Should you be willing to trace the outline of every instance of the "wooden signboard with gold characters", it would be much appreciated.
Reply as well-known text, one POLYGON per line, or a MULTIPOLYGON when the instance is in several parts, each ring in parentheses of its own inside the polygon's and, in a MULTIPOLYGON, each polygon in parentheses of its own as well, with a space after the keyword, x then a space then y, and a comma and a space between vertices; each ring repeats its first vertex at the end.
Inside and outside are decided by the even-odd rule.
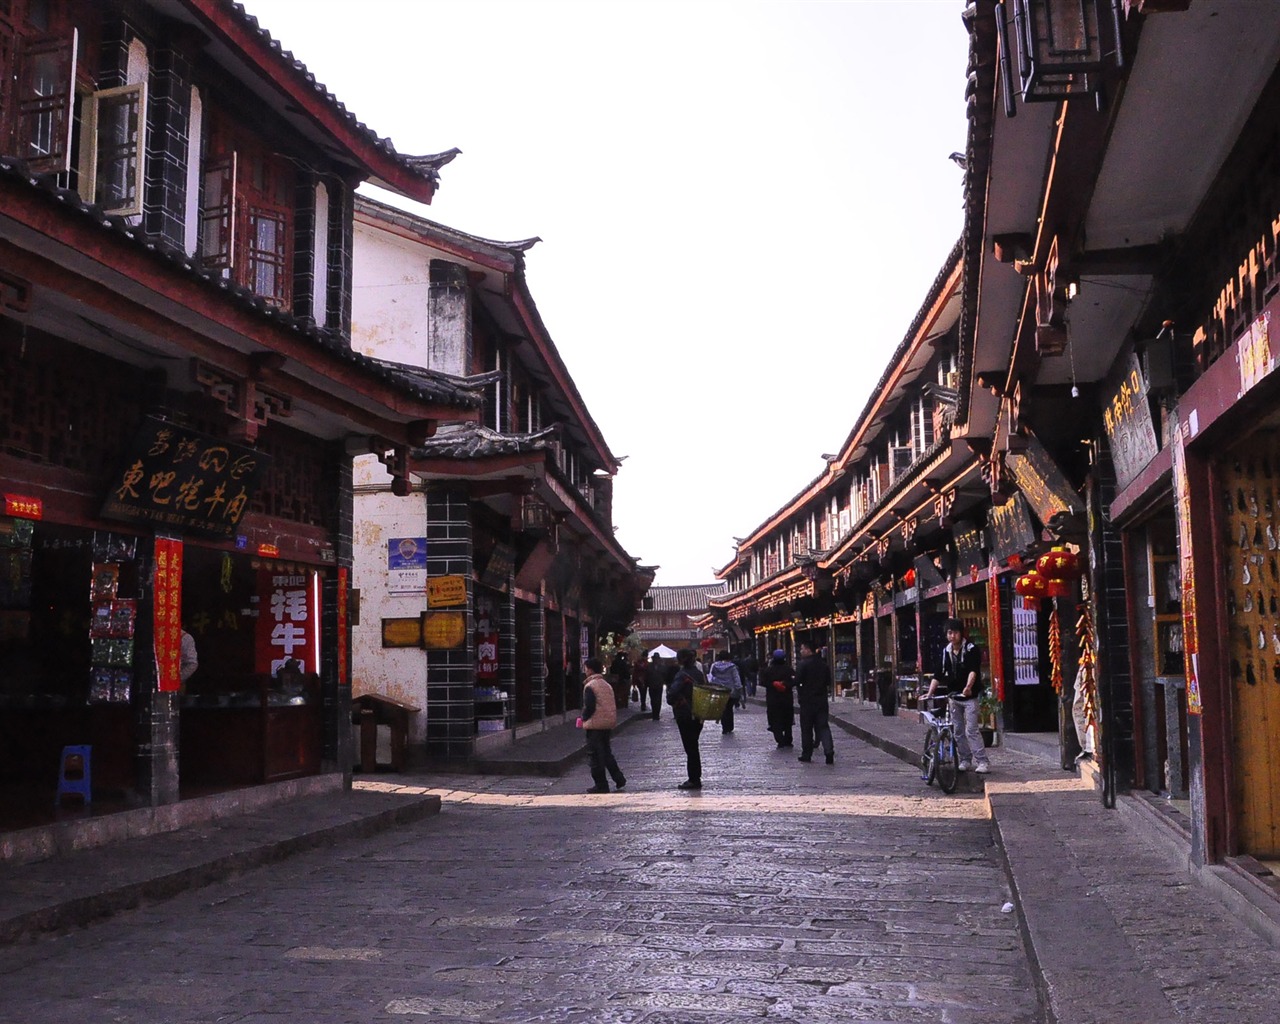
POLYGON ((382 648, 417 648, 441 650, 459 648, 466 639, 466 619, 463 611, 427 611, 415 618, 386 618, 382 620, 382 648))

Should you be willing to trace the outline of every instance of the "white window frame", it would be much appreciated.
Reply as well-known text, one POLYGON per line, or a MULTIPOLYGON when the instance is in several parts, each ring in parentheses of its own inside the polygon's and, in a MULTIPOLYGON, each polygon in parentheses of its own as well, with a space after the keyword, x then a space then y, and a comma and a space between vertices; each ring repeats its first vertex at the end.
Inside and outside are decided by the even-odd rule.
POLYGON ((103 102, 131 94, 137 94, 137 130, 131 141, 134 157, 134 164, 132 188, 133 194, 132 202, 122 206, 111 207, 103 206, 104 212, 115 215, 130 216, 142 215, 144 192, 147 119, 147 90, 145 81, 96 91, 85 96, 82 104, 81 195, 87 202, 98 204, 97 188, 100 171, 99 160, 99 108, 103 102))

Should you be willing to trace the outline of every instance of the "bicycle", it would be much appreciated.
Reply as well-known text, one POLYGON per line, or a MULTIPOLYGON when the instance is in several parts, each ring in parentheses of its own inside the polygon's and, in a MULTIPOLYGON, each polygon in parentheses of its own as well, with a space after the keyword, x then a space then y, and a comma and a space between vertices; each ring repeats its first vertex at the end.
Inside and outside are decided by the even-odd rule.
POLYGON ((949 698, 944 695, 921 700, 919 711, 920 719, 927 727, 921 763, 922 772, 921 779, 930 786, 936 778, 943 793, 952 794, 957 787, 959 774, 959 757, 952 720, 949 711, 949 698))

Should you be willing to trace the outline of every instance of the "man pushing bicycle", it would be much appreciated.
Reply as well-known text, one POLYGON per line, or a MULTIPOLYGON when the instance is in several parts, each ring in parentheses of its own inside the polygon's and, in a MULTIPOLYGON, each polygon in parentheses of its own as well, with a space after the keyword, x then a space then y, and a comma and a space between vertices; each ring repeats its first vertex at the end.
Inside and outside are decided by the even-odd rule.
POLYGON ((984 775, 991 770, 980 730, 981 668, 981 653, 975 644, 963 637, 963 623, 958 618, 949 618, 946 623, 947 642, 942 649, 941 664, 931 679, 926 698, 931 698, 937 693, 949 697, 949 709, 962 771, 973 770, 984 775))

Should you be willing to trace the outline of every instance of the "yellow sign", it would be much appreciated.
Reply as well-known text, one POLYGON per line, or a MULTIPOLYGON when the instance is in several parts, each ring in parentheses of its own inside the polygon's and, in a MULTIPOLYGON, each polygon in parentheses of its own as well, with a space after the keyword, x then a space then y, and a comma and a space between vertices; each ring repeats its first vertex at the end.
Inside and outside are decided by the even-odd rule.
POLYGON ((388 618, 382 620, 382 647, 387 648, 405 648, 422 646, 422 627, 420 618, 388 618))
POLYGON ((464 577, 460 575, 450 575, 427 578, 427 602, 429 608, 443 608, 466 604, 466 585, 464 577))
POLYGON ((460 646, 466 638, 465 615, 461 612, 423 612, 421 627, 422 644, 429 649, 451 649, 460 646))

